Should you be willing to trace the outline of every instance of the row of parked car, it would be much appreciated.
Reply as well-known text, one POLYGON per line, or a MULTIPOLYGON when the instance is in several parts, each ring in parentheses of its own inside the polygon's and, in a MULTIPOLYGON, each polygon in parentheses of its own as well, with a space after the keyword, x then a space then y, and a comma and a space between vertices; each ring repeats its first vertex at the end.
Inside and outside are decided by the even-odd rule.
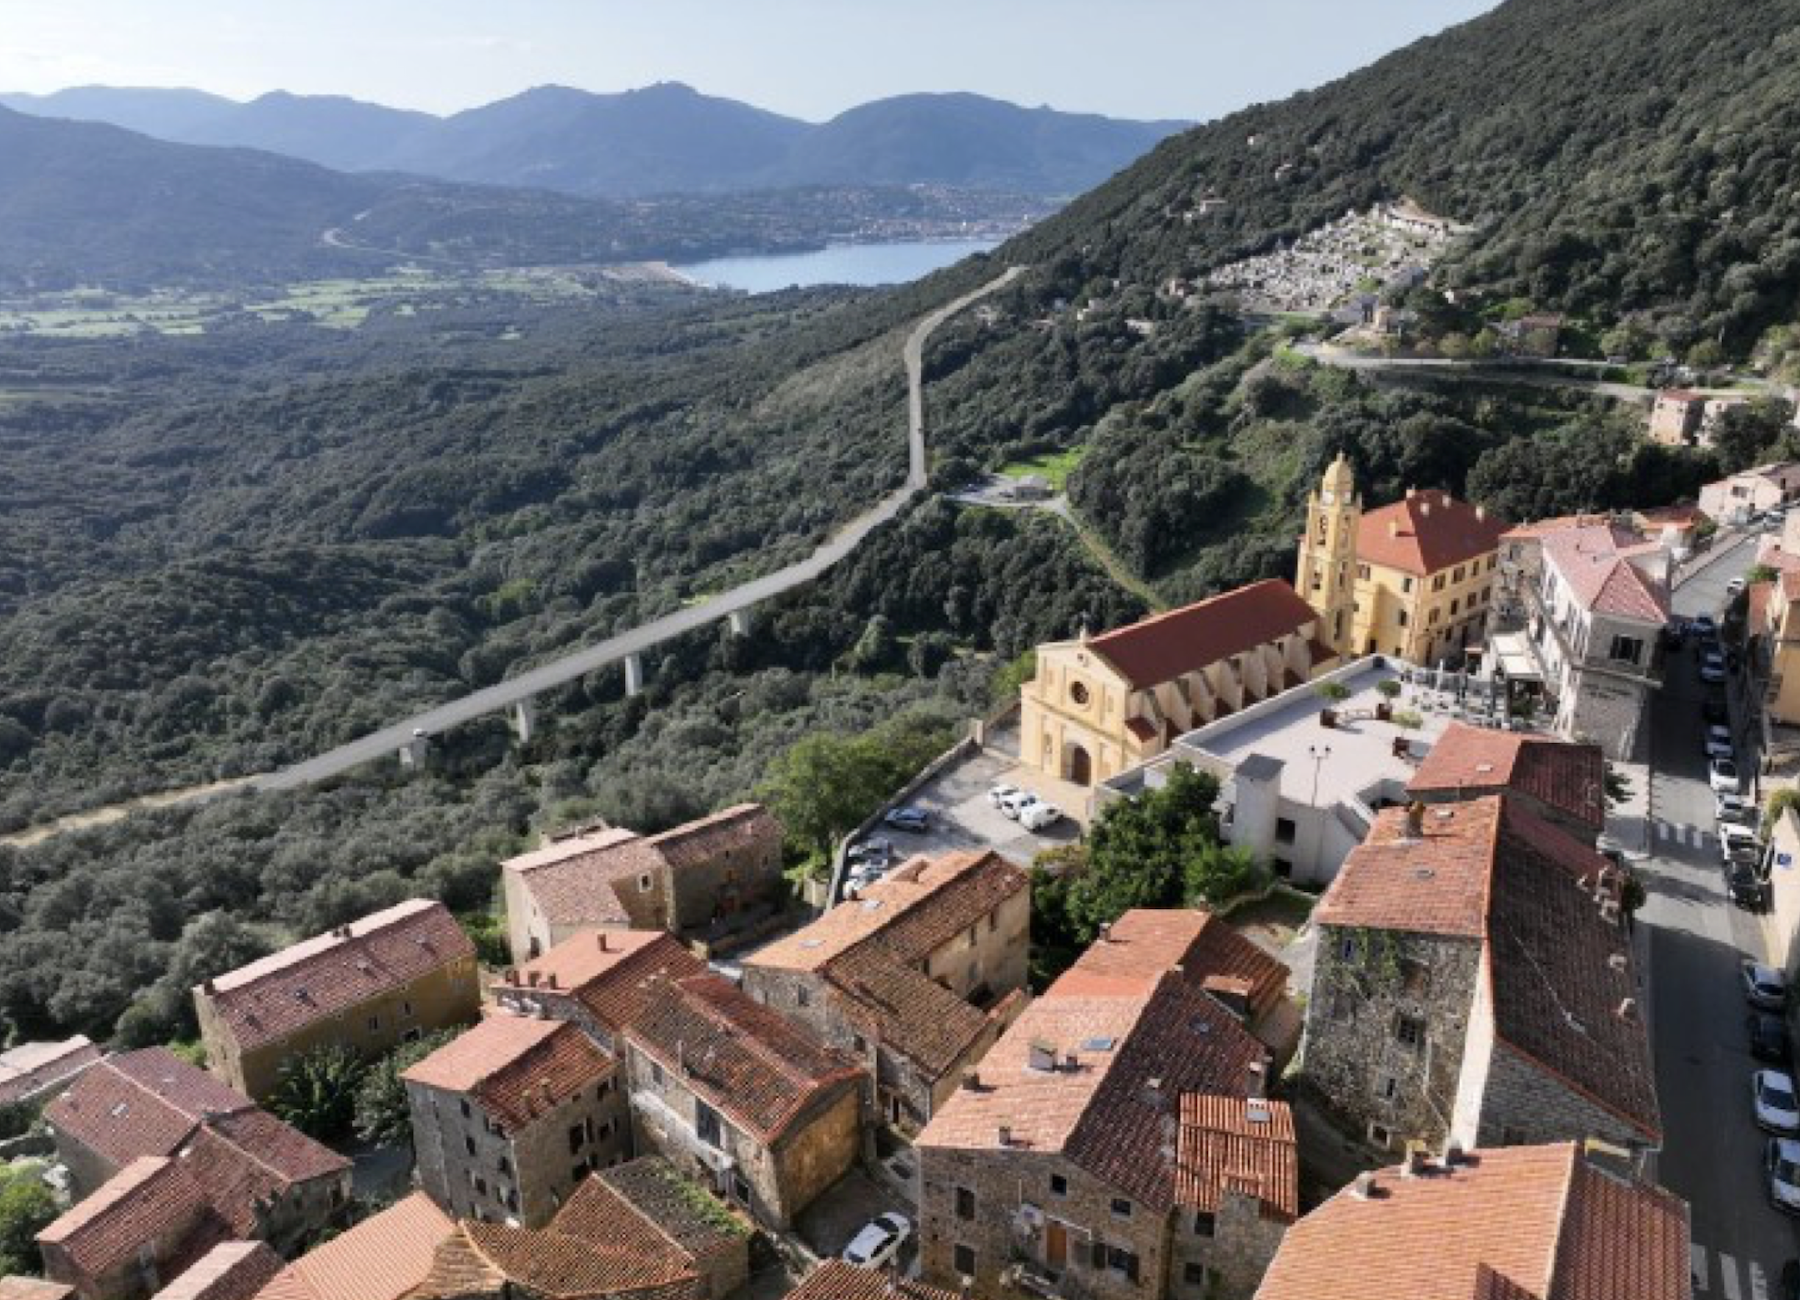
POLYGON ((1752 1111, 1756 1124, 1771 1135, 1765 1146, 1764 1163, 1771 1203, 1781 1211, 1800 1215, 1800 1105, 1791 1071, 1790 1041, 1783 1014, 1789 993, 1782 971, 1747 959, 1740 966, 1741 989, 1751 1011, 1747 1021, 1748 1048, 1753 1058, 1779 1068, 1756 1069, 1750 1079, 1752 1111))

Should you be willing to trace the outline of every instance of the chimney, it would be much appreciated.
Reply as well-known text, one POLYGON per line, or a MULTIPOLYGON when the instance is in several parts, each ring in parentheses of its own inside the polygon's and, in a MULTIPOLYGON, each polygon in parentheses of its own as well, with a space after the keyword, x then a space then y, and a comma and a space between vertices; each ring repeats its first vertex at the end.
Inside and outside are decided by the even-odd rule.
POLYGON ((213 979, 209 978, 202 982, 202 991, 206 994, 211 995, 216 992, 216 986, 213 979))
POLYGON ((1250 1098, 1260 1098, 1265 1095, 1267 1068, 1264 1062, 1257 1061, 1249 1063, 1245 1072, 1245 1095, 1250 1098))
POLYGON ((606 931, 600 929, 597 933, 598 949, 603 952, 608 951, 608 943, 606 931))
POLYGON ((1616 1013, 1621 1020, 1634 1023, 1637 1019, 1637 1000, 1628 996, 1621 1001, 1616 1013))
POLYGON ((1055 1072, 1057 1063, 1057 1053, 1054 1045, 1040 1040, 1032 1040, 1028 1046, 1028 1065, 1031 1070, 1039 1072, 1055 1072))
POLYGON ((1425 811, 1425 806, 1422 801, 1416 800, 1407 806, 1406 815, 1406 834, 1408 838, 1421 838, 1423 834, 1423 827, 1425 811))
POLYGON ((1485 506, 1477 504, 1474 510, 1475 515, 1478 521, 1486 521, 1485 506))
POLYGON ((999 1125, 997 1129, 997 1139, 998 1145, 1004 1148, 1012 1146, 1012 1131, 1010 1125, 999 1125))
POLYGON ((1365 1171, 1358 1174, 1352 1186, 1352 1193, 1357 1199, 1368 1200, 1373 1197, 1377 1189, 1376 1174, 1372 1171, 1365 1171))
POLYGON ((1619 924, 1621 912, 1620 904, 1617 900, 1609 898, 1600 903, 1600 913, 1603 920, 1615 926, 1619 924))
POLYGON ((981 1087, 981 1080, 978 1070, 971 1069, 963 1075, 962 1087, 970 1091, 979 1091, 981 1087))
POLYGON ((1101 923, 1098 929, 1098 941, 1103 943, 1111 941, 1111 923, 1101 923))
POLYGON ((546 986, 550 989, 556 989, 558 986, 558 978, 555 972, 551 971, 546 973, 546 986))
POLYGON ((1428 496, 1421 500, 1419 509, 1422 517, 1430 516, 1431 511, 1431 502, 1428 496))
POLYGON ((1442 1165, 1446 1170, 1453 1169, 1462 1162, 1464 1153, 1460 1141, 1453 1138, 1446 1143, 1442 1158, 1442 1165))
POLYGON ((1066 1054, 1064 1062, 1064 1069, 1070 1072, 1074 1072, 1078 1070, 1079 1066, 1079 1059, 1076 1053, 1070 1052, 1066 1054))
POLYGON ((1617 973, 1624 973, 1627 968, 1628 960, 1624 952, 1616 952, 1608 956, 1608 967, 1617 973))
POLYGON ((1408 1142, 1402 1167, 1403 1176, 1407 1178, 1417 1178, 1425 1172, 1426 1164, 1426 1152, 1423 1144, 1416 1141, 1408 1142))
POLYGON ((1416 496, 1417 492, 1416 487, 1409 486, 1406 490, 1406 498, 1410 500, 1416 496))

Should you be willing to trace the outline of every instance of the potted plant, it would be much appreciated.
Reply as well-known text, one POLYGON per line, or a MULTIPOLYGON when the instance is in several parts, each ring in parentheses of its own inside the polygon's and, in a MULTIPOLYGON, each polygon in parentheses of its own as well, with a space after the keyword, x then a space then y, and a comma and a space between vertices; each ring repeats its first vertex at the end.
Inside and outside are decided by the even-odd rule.
POLYGON ((1402 686, 1398 679, 1390 678, 1382 680, 1376 684, 1376 688, 1383 698, 1376 706, 1376 715, 1379 720, 1390 720, 1393 710, 1393 701, 1401 694, 1402 686))
POLYGON ((1334 728, 1337 721, 1337 710, 1331 706, 1341 702, 1349 696, 1350 690, 1341 683, 1333 681, 1319 682, 1314 687, 1314 693, 1326 702, 1326 707, 1321 710, 1320 717, 1321 724, 1327 728, 1334 728))

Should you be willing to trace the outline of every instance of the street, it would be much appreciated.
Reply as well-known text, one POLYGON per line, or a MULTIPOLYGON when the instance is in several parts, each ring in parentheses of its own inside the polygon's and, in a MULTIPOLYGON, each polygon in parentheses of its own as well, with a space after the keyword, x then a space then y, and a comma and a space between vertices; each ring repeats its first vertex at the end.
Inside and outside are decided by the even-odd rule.
MULTIPOLYGON (((1652 1031, 1665 1140, 1658 1179, 1689 1201, 1692 1211, 1692 1259, 1696 1297, 1730 1300, 1764 1300, 1785 1263, 1797 1255, 1795 1221, 1771 1208, 1760 1167, 1766 1136, 1752 1123, 1748 1079, 1757 1066, 1746 1047, 1747 1006, 1738 988, 1738 963, 1745 955, 1765 956, 1759 918, 1734 906, 1726 896, 1702 743, 1701 686, 1692 645, 1668 654, 1663 689, 1652 712, 1652 855, 1639 869, 1649 897, 1638 918, 1649 927, 1652 1031)), ((1750 567, 1755 541, 1746 538, 1675 591, 1676 616, 1719 615, 1727 582, 1750 567)), ((1734 707, 1733 733, 1742 734, 1740 717, 1734 707)))

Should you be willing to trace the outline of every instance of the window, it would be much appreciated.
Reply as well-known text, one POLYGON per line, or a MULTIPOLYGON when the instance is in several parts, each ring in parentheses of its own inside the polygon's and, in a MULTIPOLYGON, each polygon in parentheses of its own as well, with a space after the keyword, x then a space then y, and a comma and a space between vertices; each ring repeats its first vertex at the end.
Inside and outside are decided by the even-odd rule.
POLYGON ((1115 1217, 1127 1218, 1131 1217, 1133 1210, 1132 1202, 1124 1198, 1112 1198, 1110 1205, 1111 1212, 1115 1217))
MULTIPOLYGON (((1487 562, 1487 570, 1491 572, 1495 569, 1497 562, 1497 555, 1489 555, 1487 562)), ((1515 552, 1519 549, 1515 546, 1515 552)))
POLYGON ((414 1009, 411 1001, 403 1001, 401 1011, 403 1017, 410 1018, 414 1016, 414 1009))
POLYGON ((1199 1288, 1206 1288, 1208 1277, 1206 1266, 1200 1262, 1185 1262, 1183 1269, 1183 1284, 1199 1288))
POLYGON ((1429 967, 1421 961, 1410 958, 1403 958, 1400 963, 1400 969, 1403 991, 1406 995, 1415 997, 1424 995, 1429 990, 1430 978, 1429 967))
POLYGON ((516 1189, 508 1189, 505 1193, 504 1200, 506 1207, 512 1212, 517 1213, 519 1209, 519 1196, 516 1189))
POLYGON ((1432 587, 1432 591, 1441 591, 1445 585, 1445 577, 1441 572, 1433 578, 1432 587))
POLYGON ((1413 589, 1413 578, 1409 576, 1403 578, 1401 589, 1403 593, 1410 593, 1413 589))
POLYGON ((1409 619, 1408 612, 1404 609, 1396 611, 1396 626, 1403 628, 1408 626, 1409 619))
POLYGON ((1068 1192, 1068 1179, 1062 1174, 1052 1174, 1049 1181, 1051 1194, 1058 1197, 1065 1197, 1068 1192))
POLYGON ((611 1138, 614 1132, 614 1123, 611 1119, 600 1124, 596 1132, 596 1138, 600 1141, 605 1141, 611 1138))
POLYGON ((1453 617, 1460 612, 1460 597, 1452 600, 1450 607, 1450 615, 1453 617))
POLYGON ((570 1183, 578 1185, 586 1178, 588 1172, 587 1167, 583 1164, 577 1164, 571 1168, 570 1175, 570 1183))
POLYGON ((600 1083, 596 1091, 596 1100, 603 1100, 609 1096, 613 1087, 613 1080, 609 1078, 600 1083))
POLYGON ((1277 818, 1275 837, 1279 843, 1293 843, 1296 833, 1296 824, 1292 819, 1284 818, 1277 818))
POLYGON ((1465 566, 1458 565, 1453 571, 1451 579, 1452 582, 1460 583, 1463 579, 1465 572, 1465 566))
POLYGON ((472 1113, 470 1103, 466 1098, 459 1101, 460 1113, 465 1118, 470 1118, 472 1113))
POLYGON ((967 1220, 974 1220, 976 1213, 976 1194, 970 1189, 959 1186, 955 1188, 955 1214, 958 1219, 967 1220))
POLYGON ((1387 1126, 1377 1123, 1371 1123, 1368 1128, 1368 1138, 1370 1143, 1380 1149, 1388 1149, 1391 1143, 1391 1133, 1387 1126))
POLYGON ((1356 961, 1358 954, 1358 944, 1354 935, 1344 938, 1340 946, 1340 959, 1344 961, 1356 961))
POLYGON ((466 1154, 473 1157, 476 1153, 476 1144, 473 1137, 465 1134, 464 1138, 466 1154))
POLYGON ((1439 622, 1442 611, 1435 607, 1429 610, 1428 617, 1428 625, 1435 625, 1439 622))
POLYGON ((1366 564, 1358 564, 1357 569, 1357 575, 1359 580, 1368 581, 1371 576, 1370 566, 1366 564))
POLYGON ((810 1005, 810 992, 805 986, 797 986, 795 990, 795 1005, 798 1007, 806 1007, 810 1005))
POLYGON ((859 1034, 853 1034, 852 1037, 853 1050, 859 1053, 867 1052, 867 1043, 863 1036, 859 1034))
POLYGON ((965 1244, 956 1243, 953 1248, 953 1268, 960 1275, 973 1278, 977 1273, 975 1249, 965 1244))
POLYGON ((570 1127, 568 1133, 569 1149, 571 1153, 580 1151, 585 1141, 585 1136, 582 1126, 578 1124, 570 1127))
POLYGON ((653 1082, 656 1086, 661 1087, 665 1082, 665 1077, 664 1072, 660 1064, 653 1061, 651 1064, 651 1074, 653 1082))
POLYGON ((1617 635, 1612 638, 1610 658, 1614 660, 1636 664, 1640 662, 1644 642, 1638 638, 1617 635))
POLYGON ((1354 999, 1350 993, 1342 989, 1333 989, 1328 1007, 1328 1018, 1334 1022, 1344 1022, 1354 1019, 1355 1004, 1354 999))
POLYGON ((1380 1098, 1384 1100, 1393 1100, 1397 1094, 1398 1084, 1397 1076, 1391 1075, 1382 1076, 1377 1092, 1380 1098))
POLYGON ((510 1175, 512 1171, 510 1160, 505 1156, 501 1156, 498 1161, 497 1166, 497 1172, 502 1175, 510 1175))
POLYGON ((373 1015, 368 1018, 368 1029, 371 1033, 379 1031, 380 1025, 380 1020, 379 1016, 373 1015))
POLYGON ((1084 683, 1077 681, 1070 684, 1069 693, 1071 700, 1078 706, 1085 706, 1089 703, 1090 697, 1088 689, 1084 683))
POLYGON ((1107 1267, 1111 1270, 1122 1274, 1135 1283, 1139 1278, 1139 1259, 1135 1253, 1121 1247, 1107 1246, 1107 1267))
POLYGON ((745 1178, 738 1174, 733 1174, 731 1188, 731 1196, 741 1204, 749 1205, 751 1201, 751 1187, 745 1178))
POLYGON ((639 875, 638 882, 638 887, 640 892, 647 893, 651 891, 652 887, 652 878, 648 873, 639 875))
POLYGON ((1423 1045, 1425 1038, 1425 1026, 1423 1021, 1419 1018, 1402 1015, 1396 1018, 1394 1029, 1395 1038, 1402 1045, 1414 1051, 1419 1050, 1423 1045))
POLYGON ((1210 1238, 1215 1235, 1216 1221, 1214 1214, 1203 1212, 1196 1212, 1194 1219, 1194 1234, 1201 1237, 1210 1238))
POLYGON ((476 1192, 480 1195, 485 1197, 488 1193, 488 1188, 485 1179, 477 1176, 474 1181, 474 1185, 476 1192))

